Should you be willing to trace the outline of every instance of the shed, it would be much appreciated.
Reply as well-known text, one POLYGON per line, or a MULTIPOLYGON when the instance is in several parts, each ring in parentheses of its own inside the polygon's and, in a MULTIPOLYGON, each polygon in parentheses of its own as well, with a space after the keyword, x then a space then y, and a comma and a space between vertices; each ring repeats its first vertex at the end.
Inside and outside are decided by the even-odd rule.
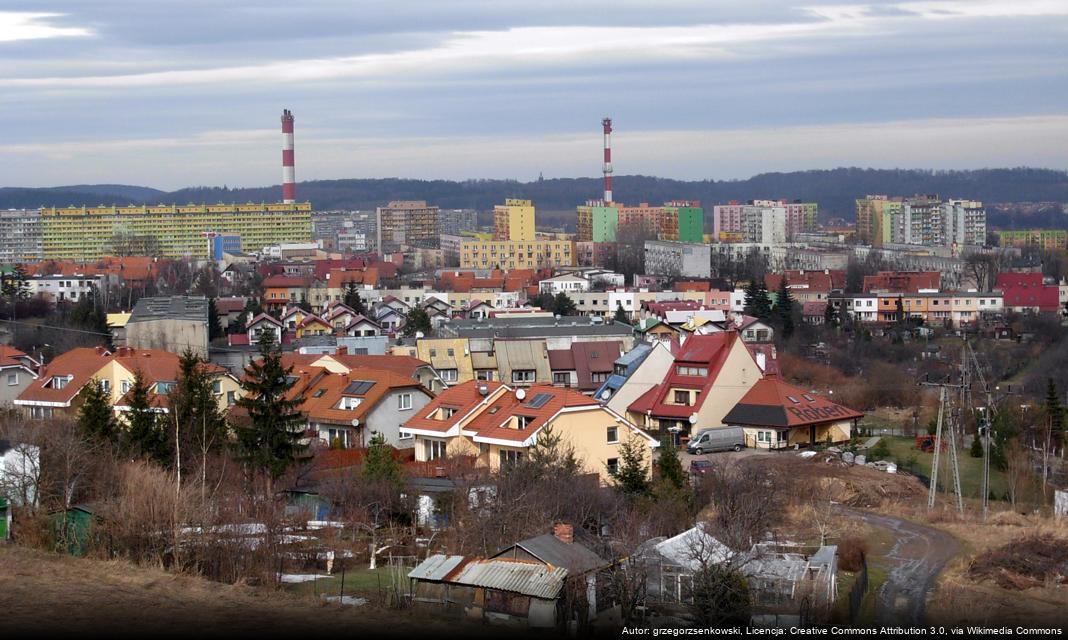
POLYGON ((74 556, 84 556, 89 547, 94 521, 99 519, 94 513, 94 509, 88 505, 74 505, 64 510, 56 512, 50 515, 50 530, 54 548, 58 551, 63 551, 74 556))

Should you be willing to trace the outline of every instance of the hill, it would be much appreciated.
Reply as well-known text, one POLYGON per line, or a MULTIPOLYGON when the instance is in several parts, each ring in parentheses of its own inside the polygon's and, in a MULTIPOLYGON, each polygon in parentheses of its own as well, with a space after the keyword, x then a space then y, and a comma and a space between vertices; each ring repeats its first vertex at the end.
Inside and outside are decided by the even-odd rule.
MULTIPOLYGON (((704 205, 761 198, 813 201, 820 203, 821 217, 852 217, 854 199, 872 193, 903 195, 934 192, 945 197, 969 197, 989 203, 1029 201, 1068 202, 1068 172, 1045 169, 1020 168, 944 171, 889 169, 840 168, 782 173, 763 173, 744 180, 714 181, 686 181, 646 176, 616 176, 614 184, 617 201, 629 203, 657 203, 672 199, 700 200, 704 205)), ((601 178, 560 178, 521 182, 510 180, 471 180, 461 181, 390 178, 386 179, 347 179, 302 182, 297 186, 298 197, 311 201, 315 209, 372 208, 392 200, 421 199, 445 208, 471 208, 486 210, 508 197, 531 198, 542 212, 573 212, 574 207, 601 194, 601 178)), ((117 185, 91 185, 42 189, 0 188, 0 208, 48 206, 88 203, 127 204, 137 202, 257 202, 278 200, 281 187, 267 186, 251 188, 195 187, 167 193, 148 188, 117 185)))

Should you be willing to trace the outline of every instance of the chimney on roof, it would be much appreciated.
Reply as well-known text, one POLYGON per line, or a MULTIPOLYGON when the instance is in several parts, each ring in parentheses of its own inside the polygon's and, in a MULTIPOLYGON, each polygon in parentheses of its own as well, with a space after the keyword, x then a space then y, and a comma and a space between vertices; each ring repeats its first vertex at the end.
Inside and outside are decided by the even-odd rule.
POLYGON ((347 346, 341 345, 336 348, 336 355, 342 356, 344 355, 348 355, 348 353, 347 346))
POLYGON ((573 531, 573 527, 571 524, 557 523, 553 527, 553 535, 559 540, 567 544, 571 544, 574 542, 573 531))

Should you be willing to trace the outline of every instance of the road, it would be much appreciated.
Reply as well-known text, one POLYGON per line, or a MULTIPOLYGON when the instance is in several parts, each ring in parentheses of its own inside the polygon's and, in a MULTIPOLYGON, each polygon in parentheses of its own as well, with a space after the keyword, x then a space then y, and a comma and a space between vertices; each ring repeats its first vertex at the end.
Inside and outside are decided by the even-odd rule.
POLYGON ((901 519, 842 507, 842 510, 863 520, 872 526, 888 531, 893 536, 894 544, 883 558, 889 569, 888 578, 876 595, 875 624, 922 625, 927 597, 942 569, 960 551, 960 543, 951 535, 943 531, 901 519))

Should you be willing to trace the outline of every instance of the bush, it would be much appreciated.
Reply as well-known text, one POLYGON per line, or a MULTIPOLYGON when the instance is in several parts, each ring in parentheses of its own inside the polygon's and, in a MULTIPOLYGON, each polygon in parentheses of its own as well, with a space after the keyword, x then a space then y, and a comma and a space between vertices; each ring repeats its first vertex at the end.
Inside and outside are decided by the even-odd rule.
POLYGON ((884 460, 889 458, 891 454, 888 446, 885 440, 881 438, 877 444, 873 447, 869 453, 869 459, 874 460, 884 460))
POLYGON ((855 572, 859 571, 863 568, 868 550, 868 542, 857 536, 851 536, 842 539, 838 544, 838 548, 839 568, 844 571, 855 572))

